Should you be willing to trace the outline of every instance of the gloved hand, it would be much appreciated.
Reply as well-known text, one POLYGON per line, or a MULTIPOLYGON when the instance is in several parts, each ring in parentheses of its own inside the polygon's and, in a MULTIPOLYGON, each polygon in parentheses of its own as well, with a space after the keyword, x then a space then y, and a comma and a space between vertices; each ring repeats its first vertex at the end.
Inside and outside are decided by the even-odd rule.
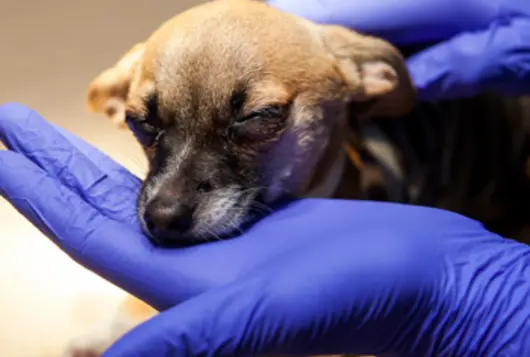
POLYGON ((348 0, 303 0, 269 0, 268 3, 287 12, 321 23, 342 25, 366 33, 382 37, 399 46, 435 44, 408 59, 408 66, 421 98, 427 100, 456 98, 475 94, 480 91, 487 90, 511 94, 530 94, 530 0, 348 0))
MULTIPOLYGON (((277 235, 284 241, 303 233, 305 240, 298 246, 229 284, 209 291, 164 312, 127 334, 108 350, 102 357, 134 357, 163 356, 167 357, 285 355, 317 355, 347 353, 383 356, 424 357, 474 356, 478 357, 525 356, 530 355, 530 247, 487 233, 479 223, 449 212, 417 207, 378 203, 327 200, 317 201, 306 200, 280 213, 239 239, 243 241, 257 237, 266 240, 277 235), (284 215, 290 215, 288 222, 283 221, 284 215)), ((226 248, 226 254, 237 253, 226 248)))
POLYGON ((187 300, 129 333, 106 353, 106 357, 135 356, 254 355, 260 353, 299 353, 316 354, 342 352, 426 356, 524 356, 530 354, 530 306, 530 247, 487 233, 479 223, 445 211, 393 204, 330 200, 300 200, 259 222, 246 234, 233 240, 176 250, 154 248, 140 232, 135 213, 135 202, 139 180, 98 151, 79 139, 46 123, 38 114, 20 105, 0 106, 0 136, 12 151, 0 152, 0 193, 76 261, 162 310, 187 300))

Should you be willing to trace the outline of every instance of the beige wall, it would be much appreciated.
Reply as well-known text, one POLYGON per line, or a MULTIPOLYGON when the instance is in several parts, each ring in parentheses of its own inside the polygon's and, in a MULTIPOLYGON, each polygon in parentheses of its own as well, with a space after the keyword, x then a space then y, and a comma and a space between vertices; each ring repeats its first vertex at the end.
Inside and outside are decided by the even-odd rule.
MULTIPOLYGON (((101 70, 110 65, 135 42, 144 38, 162 22, 181 10, 200 1, 158 0, 153 1, 127 0, 101 0, 85 1, 56 0, 36 1, 21 0, 17 1, 2 1, 0 8, 0 103, 15 101, 28 105, 40 112, 45 118, 70 130, 96 145, 137 173, 142 172, 143 159, 139 149, 128 133, 118 131, 101 117, 87 113, 84 109, 84 96, 87 83, 101 70)), ((86 329, 90 324, 111 313, 122 293, 91 273, 79 267, 43 237, 4 201, 0 200, 1 239, 0 254, 0 357, 58 357, 58 352, 67 339, 86 329), (96 299, 100 301, 97 311, 88 309, 96 299)))

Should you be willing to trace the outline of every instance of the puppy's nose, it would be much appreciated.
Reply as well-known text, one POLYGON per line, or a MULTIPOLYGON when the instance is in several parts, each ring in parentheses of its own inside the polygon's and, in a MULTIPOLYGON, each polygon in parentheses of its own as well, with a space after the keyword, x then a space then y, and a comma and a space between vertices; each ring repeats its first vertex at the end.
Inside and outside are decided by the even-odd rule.
POLYGON ((193 222, 193 208, 187 205, 174 202, 170 202, 160 199, 155 199, 147 205, 144 217, 144 220, 148 230, 158 240, 165 240, 171 235, 177 235, 171 238, 178 239, 178 235, 183 235, 191 229, 193 222))

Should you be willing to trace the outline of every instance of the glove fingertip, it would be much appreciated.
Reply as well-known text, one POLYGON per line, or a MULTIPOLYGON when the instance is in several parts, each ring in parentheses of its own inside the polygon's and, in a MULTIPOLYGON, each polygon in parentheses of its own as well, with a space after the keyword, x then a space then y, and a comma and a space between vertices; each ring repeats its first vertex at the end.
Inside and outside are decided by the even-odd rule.
POLYGON ((479 32, 464 33, 432 47, 409 58, 407 64, 410 74, 418 92, 420 99, 427 100, 442 100, 473 96, 483 91, 491 91, 503 94, 524 94, 530 92, 527 84, 530 77, 530 46, 527 33, 530 28, 530 21, 514 20, 513 22, 498 25, 479 32))
POLYGON ((33 111, 32 109, 25 105, 17 102, 8 102, 1 105, 0 106, 0 118, 6 118, 6 117, 10 119, 15 117, 26 116, 33 111))
POLYGON ((19 185, 27 178, 27 179, 31 180, 31 175, 35 174, 35 166, 30 163, 22 154, 8 150, 0 150, 0 189, 7 187, 12 183, 19 185), (18 173, 14 176, 12 174, 14 170, 18 173), (27 172, 27 174, 22 174, 22 172, 27 172))
POLYGON ((8 125, 12 124, 16 124, 20 125, 20 123, 27 121, 27 119, 33 115, 39 115, 34 110, 22 104, 14 102, 11 102, 0 105, 0 136, 4 136, 9 133, 6 131, 8 125))

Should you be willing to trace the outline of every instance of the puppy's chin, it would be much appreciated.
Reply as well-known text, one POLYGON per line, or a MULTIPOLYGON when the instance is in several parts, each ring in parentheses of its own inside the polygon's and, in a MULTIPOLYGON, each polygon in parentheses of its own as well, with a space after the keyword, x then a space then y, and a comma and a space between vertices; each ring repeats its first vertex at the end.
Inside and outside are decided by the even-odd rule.
POLYGON ((193 229, 193 235, 199 240, 206 241, 226 239, 242 233, 245 225, 253 219, 256 200, 259 196, 259 189, 245 189, 237 187, 216 190, 204 197, 201 201, 197 208, 195 225, 193 229))
POLYGON ((190 246, 214 241, 218 241, 232 238, 241 234, 251 225, 264 216, 273 211, 263 203, 261 189, 257 188, 244 189, 239 187, 230 188, 218 189, 207 194, 203 194, 200 198, 193 216, 193 224, 191 230, 183 235, 169 231, 159 236, 154 236, 149 230, 143 218, 146 205, 153 197, 147 197, 146 190, 140 194, 138 209, 139 218, 143 231, 154 245, 168 247, 177 247, 190 246))

